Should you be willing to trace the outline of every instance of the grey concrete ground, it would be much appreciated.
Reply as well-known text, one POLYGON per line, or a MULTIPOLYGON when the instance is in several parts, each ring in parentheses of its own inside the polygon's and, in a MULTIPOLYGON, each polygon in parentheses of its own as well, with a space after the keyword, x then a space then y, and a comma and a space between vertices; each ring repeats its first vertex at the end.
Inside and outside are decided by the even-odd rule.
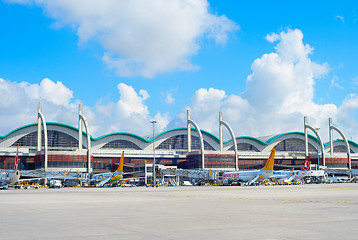
POLYGON ((333 184, 331 185, 272 186, 242 187, 170 187, 148 188, 143 187, 131 188, 92 188, 85 189, 77 188, 25 190, 6 190, 0 191, 0 239, 167 239, 358 239, 358 184, 333 184))

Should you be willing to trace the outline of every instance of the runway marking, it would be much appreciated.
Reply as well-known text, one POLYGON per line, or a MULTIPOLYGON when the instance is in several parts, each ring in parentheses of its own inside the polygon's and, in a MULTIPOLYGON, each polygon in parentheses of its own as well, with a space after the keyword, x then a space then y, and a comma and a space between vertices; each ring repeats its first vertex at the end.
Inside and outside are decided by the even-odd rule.
POLYGON ((271 201, 288 202, 292 202, 311 203, 325 203, 344 204, 358 204, 358 202, 346 201, 337 201, 317 200, 309 200, 289 199, 279 199, 271 198, 273 199, 267 198, 251 198, 231 197, 222 197, 202 196, 192 196, 188 195, 184 196, 168 195, 167 195, 147 194, 146 195, 159 197, 157 196, 166 197, 185 198, 189 198, 204 199, 208 200, 213 199, 226 199, 243 200, 247 200, 266 201, 271 201))
POLYGON ((124 194, 122 195, 129 194, 136 194, 134 193, 102 193, 100 194, 109 195, 117 195, 124 194))
POLYGON ((276 199, 258 198, 238 198, 237 199, 252 200, 256 200, 273 201, 290 202, 295 202, 312 203, 337 203, 354 204, 358 204, 358 202, 344 201, 336 201, 318 200, 305 200, 287 199, 276 199))
POLYGON ((231 198, 234 199, 246 200, 271 201, 289 202, 294 202, 311 203, 337 203, 354 204, 358 204, 358 202, 342 201, 336 201, 318 200, 307 200, 289 199, 277 199, 259 198, 231 198))

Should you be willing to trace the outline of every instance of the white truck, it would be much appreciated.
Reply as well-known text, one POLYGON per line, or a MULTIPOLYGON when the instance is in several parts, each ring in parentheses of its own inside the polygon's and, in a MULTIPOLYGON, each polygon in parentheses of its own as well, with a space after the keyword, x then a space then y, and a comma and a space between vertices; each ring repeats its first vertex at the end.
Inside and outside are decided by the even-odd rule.
POLYGON ((182 186, 192 186, 193 184, 189 181, 183 181, 182 186))
POLYGON ((51 180, 49 184, 49 187, 52 188, 61 188, 62 186, 62 184, 60 180, 51 180))

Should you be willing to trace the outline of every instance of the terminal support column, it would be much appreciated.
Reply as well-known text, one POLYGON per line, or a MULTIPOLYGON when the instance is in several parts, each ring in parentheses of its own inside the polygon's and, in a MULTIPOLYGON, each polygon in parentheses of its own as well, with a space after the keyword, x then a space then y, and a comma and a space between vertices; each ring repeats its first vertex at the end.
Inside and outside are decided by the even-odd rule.
POLYGON ((348 167, 351 171, 351 164, 350 147, 348 141, 346 137, 342 131, 338 128, 333 126, 332 123, 332 118, 329 118, 329 128, 330 146, 330 155, 333 155, 334 148, 333 147, 333 130, 337 131, 340 134, 344 141, 346 146, 348 161, 348 167))
MULTIPOLYGON (((87 171, 88 173, 92 172, 91 165, 91 142, 90 138, 91 136, 89 130, 88 124, 86 119, 82 113, 82 104, 80 104, 79 107, 79 123, 81 123, 83 122, 85 127, 87 138, 87 161, 88 159, 87 167, 87 171)), ((80 140, 80 138, 82 142, 82 131, 80 133, 80 129, 79 130, 79 135, 80 137, 81 134, 81 138, 79 137, 79 141, 80 140)), ((82 148, 82 144, 78 144, 81 145, 82 148)), ((81 126, 83 125, 81 124, 81 126)), ((83 128, 81 127, 81 129, 83 128)), ((80 149, 80 147, 78 148, 80 149)))
POLYGON ((189 120, 190 118, 191 120, 191 113, 189 108, 187 111, 187 146, 188 144, 187 149, 188 150, 186 151, 191 152, 191 124, 189 120))
MULTIPOLYGON (((308 129, 310 129, 316 136, 319 141, 320 146, 322 155, 323 166, 325 167, 325 158, 324 147, 323 142, 319 134, 316 130, 316 129, 311 126, 307 124, 307 118, 305 115, 304 120, 304 124, 305 142, 305 152, 306 158, 308 155, 308 129)), ((317 163, 319 164, 319 158, 317 163)))
POLYGON ((203 169, 205 168, 204 145, 203 139, 201 131, 199 127, 194 121, 190 119, 190 109, 188 109, 187 112, 187 122, 188 140, 188 152, 191 151, 191 124, 193 124, 198 134, 200 142, 201 148, 201 160, 202 164, 201 168, 203 169), (190 146, 189 144, 190 142, 190 146))
POLYGON ((223 125, 227 128, 231 135, 233 143, 233 145, 235 153, 235 170, 238 171, 238 154, 236 138, 232 129, 229 125, 229 124, 224 121, 223 120, 222 112, 219 112, 219 129, 220 147, 220 151, 223 151, 223 125))
POLYGON ((44 163, 44 169, 45 173, 47 171, 48 161, 48 144, 47 125, 44 116, 42 113, 42 104, 43 103, 39 102, 38 107, 38 127, 37 131, 38 131, 37 150, 39 152, 41 151, 42 147, 41 148, 42 142, 42 130, 41 125, 43 126, 44 134, 44 158, 45 156, 44 163))
MULTIPOLYGON (((83 140, 82 141, 83 137, 82 138, 83 133, 82 126, 83 122, 81 117, 79 117, 78 128, 78 150, 80 151, 82 150, 83 140)), ((79 104, 79 116, 83 115, 83 105, 81 104, 79 104)))

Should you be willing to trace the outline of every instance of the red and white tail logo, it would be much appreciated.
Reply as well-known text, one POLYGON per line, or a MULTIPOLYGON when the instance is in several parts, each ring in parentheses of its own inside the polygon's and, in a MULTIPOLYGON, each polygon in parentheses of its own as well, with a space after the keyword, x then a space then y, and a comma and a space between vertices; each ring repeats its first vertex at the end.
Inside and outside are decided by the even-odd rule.
POLYGON ((311 162, 310 158, 312 157, 308 156, 307 157, 303 165, 303 167, 299 170, 304 171, 308 171, 309 169, 310 164, 311 162))

